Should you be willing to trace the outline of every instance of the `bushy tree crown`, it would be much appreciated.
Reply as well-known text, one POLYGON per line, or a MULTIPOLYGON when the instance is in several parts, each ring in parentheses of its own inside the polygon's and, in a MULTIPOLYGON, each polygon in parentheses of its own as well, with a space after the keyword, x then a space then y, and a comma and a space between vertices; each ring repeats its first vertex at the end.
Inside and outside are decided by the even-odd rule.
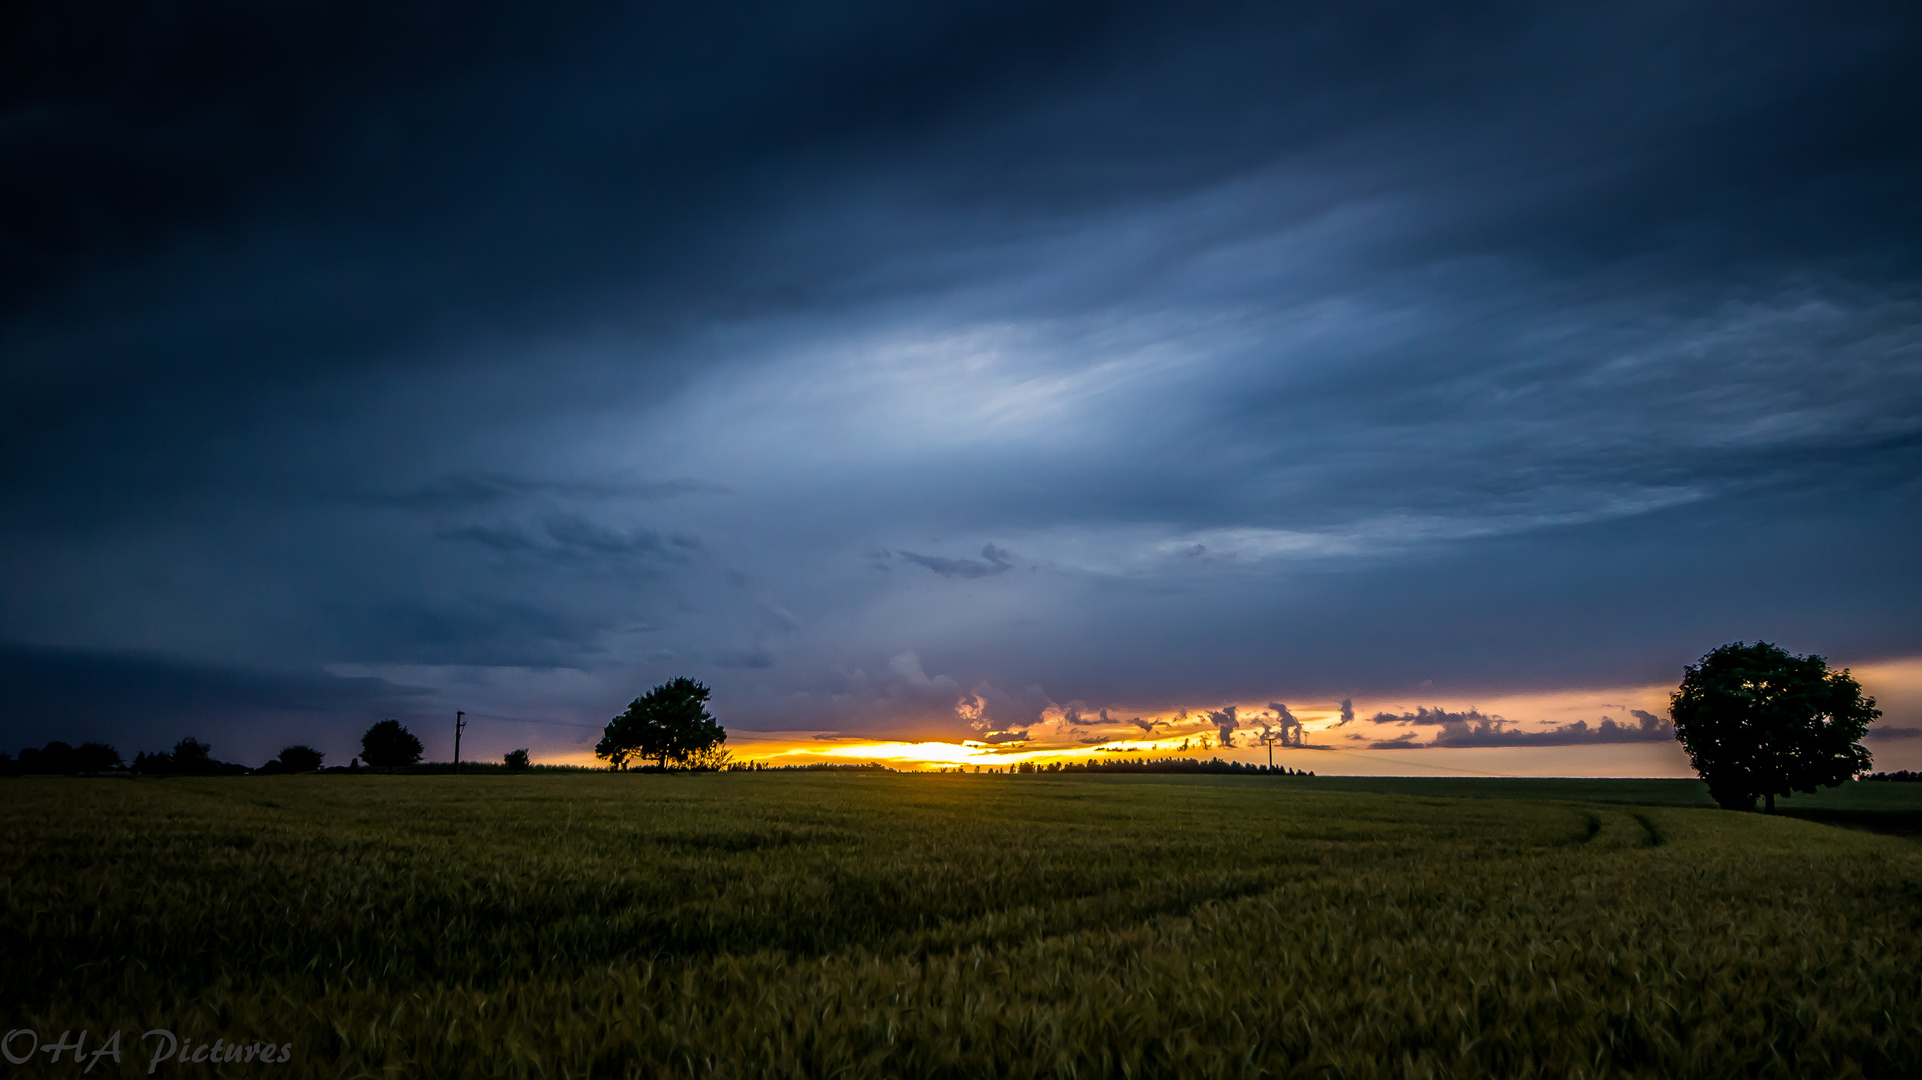
POLYGON ((287 746, 281 750, 276 759, 282 771, 289 772, 311 772, 320 769, 325 756, 324 752, 303 744, 287 746))
POLYGON ((1736 642, 1716 649, 1685 670, 1685 677, 1670 701, 1678 739, 1719 805, 1733 809, 1752 809, 1759 795, 1773 811, 1775 797, 1839 784, 1870 768, 1871 754, 1858 744, 1870 723, 1881 715, 1847 669, 1830 670, 1822 656, 1795 656, 1768 642, 1736 642))
POLYGON ((702 683, 681 676, 658 686, 633 701, 626 710, 607 724, 595 753, 616 769, 625 769, 635 760, 655 760, 663 769, 670 764, 687 765, 710 759, 727 735, 704 708, 711 691, 702 683))
POLYGON ((384 719, 368 728, 361 739, 362 758, 367 764, 378 767, 391 767, 415 764, 420 760, 423 752, 422 743, 403 725, 395 719, 384 719))

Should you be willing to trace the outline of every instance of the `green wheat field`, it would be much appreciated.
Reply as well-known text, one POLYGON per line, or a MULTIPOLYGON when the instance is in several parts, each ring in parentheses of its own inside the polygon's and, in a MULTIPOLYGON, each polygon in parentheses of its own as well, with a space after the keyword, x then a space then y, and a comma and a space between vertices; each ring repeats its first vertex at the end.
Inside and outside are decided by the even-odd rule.
MULTIPOLYGON (((761 773, 692 775, 300 776, 143 781, 32 779, 0 782, 5 819, 0 937, 7 1029, 126 1033, 121 1075, 148 1074, 140 1032, 163 1027, 193 1039, 292 1043, 291 1064, 161 1065, 156 1075, 918 1077, 1543 1077, 1914 1076, 1922 1072, 1922 785, 1862 783, 1788 804, 1797 817, 1715 811, 1695 783, 761 773)), ((41 1055, 8 1075, 82 1075, 41 1055)))

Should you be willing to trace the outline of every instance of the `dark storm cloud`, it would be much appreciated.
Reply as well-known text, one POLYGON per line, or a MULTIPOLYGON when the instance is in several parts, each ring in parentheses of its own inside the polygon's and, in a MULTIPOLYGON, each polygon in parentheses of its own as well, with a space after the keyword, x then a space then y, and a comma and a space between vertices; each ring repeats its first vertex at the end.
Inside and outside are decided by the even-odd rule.
POLYGON ((386 715, 413 717, 422 710, 428 690, 366 677, 339 677, 315 670, 270 672, 219 667, 167 656, 48 648, 0 643, 0 685, 6 686, 5 729, 12 741, 23 742, 99 740, 118 744, 129 759, 135 749, 164 749, 176 738, 193 735, 214 743, 218 751, 251 764, 270 756, 293 734, 332 751, 347 750, 367 723, 386 715))
POLYGON ((1866 732, 1863 739, 1874 741, 1896 741, 1916 739, 1922 739, 1922 728, 1906 727, 1873 727, 1866 732))
POLYGON ((976 731, 1010 733, 1019 730, 1021 739, 1027 738, 1027 730, 1042 724, 1045 714, 1055 705, 1041 686, 1033 685, 1017 692, 1005 691, 991 683, 981 682, 965 695, 960 695, 954 707, 957 715, 976 731))
MULTIPOLYGON (((1912 547, 1922 475, 1922 14, 1903 4, 1355 5, 845 5, 187 5, 14 6, 0 18, 0 636, 263 674, 339 663, 524 677, 600 716, 660 677, 716 666, 718 705, 764 726, 962 731, 965 685, 985 731, 1027 732, 1054 702, 1125 701, 1138 707, 1401 688, 1664 681, 1715 643, 1761 635, 1852 659, 1921 651, 1912 547)), ((1411 725, 1461 739, 1517 736, 1487 716, 1411 725)))

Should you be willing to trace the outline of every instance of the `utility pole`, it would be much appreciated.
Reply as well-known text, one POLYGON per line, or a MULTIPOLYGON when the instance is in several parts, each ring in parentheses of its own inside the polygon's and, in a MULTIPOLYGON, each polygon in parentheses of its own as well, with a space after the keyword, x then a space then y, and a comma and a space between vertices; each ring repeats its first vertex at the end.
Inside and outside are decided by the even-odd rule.
POLYGON ((465 726, 464 717, 464 711, 457 710, 457 719, 454 754, 454 773, 458 775, 460 760, 460 747, 461 733, 465 726))

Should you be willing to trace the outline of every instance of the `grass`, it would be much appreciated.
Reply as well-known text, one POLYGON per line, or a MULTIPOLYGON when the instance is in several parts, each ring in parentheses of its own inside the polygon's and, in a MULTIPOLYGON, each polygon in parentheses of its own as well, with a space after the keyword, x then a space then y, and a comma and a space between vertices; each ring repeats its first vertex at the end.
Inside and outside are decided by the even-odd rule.
MULTIPOLYGON (((1689 805, 1684 788, 1583 787, 1584 782, 1372 781, 1157 777, 1006 777, 827 774, 598 775, 308 776, 151 781, 16 780, 0 784, 6 819, 0 938, 8 1029, 125 1031, 125 1075, 147 1074, 136 1033, 160 1026, 194 1038, 293 1043, 292 1075, 547 1076, 1912 1076, 1922 1071, 1922 849, 1911 839, 1793 818, 1735 814, 1689 805)), ((1909 785, 1856 785, 1835 794, 1856 815, 1912 811, 1909 785)))

